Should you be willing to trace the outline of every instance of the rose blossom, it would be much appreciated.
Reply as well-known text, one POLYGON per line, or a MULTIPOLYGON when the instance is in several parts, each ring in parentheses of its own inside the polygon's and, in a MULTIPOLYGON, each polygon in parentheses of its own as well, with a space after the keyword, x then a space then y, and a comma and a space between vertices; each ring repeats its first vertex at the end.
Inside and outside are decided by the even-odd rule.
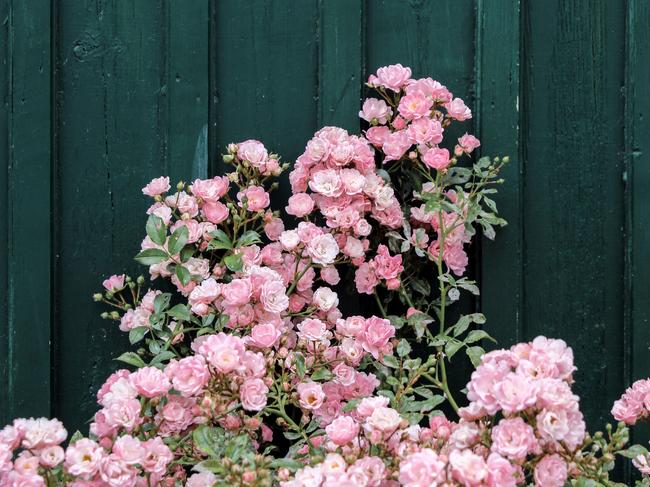
POLYGON ((308 194, 304 193, 296 193, 289 198, 288 202, 288 206, 286 208, 286 212, 289 214, 300 218, 309 214, 313 211, 314 206, 314 202, 308 194))
POLYGON ((427 487, 435 485, 441 485, 446 479, 446 464, 432 449, 426 448, 410 455, 400 462, 399 469, 399 478, 400 484, 406 487, 427 487))
POLYGON ((407 82, 411 76, 411 69, 400 64, 396 64, 379 68, 376 75, 371 75, 369 78, 368 83, 373 86, 377 86, 387 88, 393 91, 399 91, 407 82))
POLYGON ((246 200, 246 206, 249 211, 259 211, 269 206, 270 202, 269 194, 260 186, 250 186, 236 195, 239 202, 239 207, 244 207, 244 200, 246 200))
POLYGON ((65 463, 66 469, 71 475, 78 476, 82 478, 89 479, 99 470, 102 460, 105 454, 104 450, 96 443, 89 439, 83 438, 68 446, 65 456, 65 463))
POLYGON ((240 400, 244 409, 250 411, 261 411, 267 405, 267 394, 269 390, 263 380, 258 378, 245 380, 240 389, 240 400))
POLYGON ((263 324, 257 324, 252 328, 249 343, 254 346, 260 348, 268 348, 273 347, 281 336, 281 331, 272 323, 265 323, 263 324))
POLYGON ((114 292, 118 291, 124 288, 125 276, 124 274, 120 275, 111 275, 108 279, 104 280, 102 284, 105 289, 109 291, 114 292))
POLYGON ((327 233, 312 238, 307 245, 307 251, 314 263, 322 265, 328 265, 333 263, 339 252, 339 247, 336 242, 336 241, 332 235, 327 233))
POLYGON ((451 162, 450 159, 449 152, 447 149, 434 147, 426 151, 423 156, 423 162, 428 166, 434 169, 441 171, 447 168, 451 162))
POLYGON ((447 110, 449 116, 454 119, 459 121, 463 121, 472 118, 472 114, 470 109, 466 106, 463 100, 459 98, 455 98, 444 105, 447 110))
POLYGON ((260 297, 260 300, 263 305, 265 310, 271 313, 280 313, 286 310, 289 305, 289 299, 286 293, 286 289, 283 283, 278 280, 271 280, 263 284, 260 297))
POLYGON ((565 461, 557 454, 545 455, 537 464, 535 467, 534 473, 535 485, 541 487, 563 487, 568 477, 568 470, 565 461))
POLYGON ((166 192, 170 189, 169 181, 169 177, 161 177, 154 179, 149 183, 142 189, 142 193, 148 196, 153 197, 160 195, 166 192))
POLYGON ((339 301, 337 293, 326 287, 319 287, 314 293, 312 300, 313 304, 321 311, 328 311, 334 307, 338 306, 339 301))
POLYGON ((249 303, 252 292, 252 285, 250 279, 244 278, 237 279, 234 279, 229 283, 224 286, 222 293, 225 299, 225 301, 228 305, 239 306, 249 303))
POLYGON ((140 395, 149 398, 157 397, 167 393, 171 386, 169 380, 161 370, 155 367, 142 367, 130 375, 129 379, 131 383, 136 389, 140 395))
POLYGON ((383 100, 371 98, 369 98, 364 101, 362 109, 359 113, 359 117, 371 123, 376 122, 374 123, 384 124, 388 121, 392 114, 392 110, 383 100))
POLYGON ((195 396, 201 393, 208 382, 210 378, 210 373, 206 364, 204 357, 200 355, 193 355, 178 360, 172 359, 165 369, 165 373, 171 382, 173 388, 184 396, 188 397, 195 396))
POLYGON ((300 383, 297 387, 297 391, 299 396, 299 403, 302 408, 309 410, 315 410, 321 407, 325 399, 325 395, 321 385, 315 382, 308 382, 304 383, 300 383))
POLYGON ((328 437, 335 445, 342 446, 348 444, 358 435, 360 429, 358 424, 351 416, 339 416, 326 427, 325 430, 328 437))
POLYGON ((386 346, 391 338, 395 336, 395 328, 391 325, 389 320, 380 318, 373 316, 366 321, 366 327, 364 331, 359 337, 365 350, 373 355, 374 359, 380 359, 380 353, 386 346))
POLYGON ((492 429, 492 451, 518 462, 523 461, 529 453, 534 452, 538 445, 535 436, 533 428, 529 425, 525 423, 523 419, 519 417, 509 419, 503 419, 492 429))

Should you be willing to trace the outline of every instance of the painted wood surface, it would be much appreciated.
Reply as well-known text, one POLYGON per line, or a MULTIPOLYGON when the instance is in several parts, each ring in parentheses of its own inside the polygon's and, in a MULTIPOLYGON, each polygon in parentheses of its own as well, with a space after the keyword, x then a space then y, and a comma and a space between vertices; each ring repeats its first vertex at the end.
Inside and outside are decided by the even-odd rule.
MULTIPOLYGON (((19 414, 56 414, 75 427, 82 427, 94 410, 94 391, 116 364, 111 359, 127 342, 114 327, 98 318, 99 308, 89 297, 109 272, 138 271, 132 259, 142 235, 144 201, 139 188, 159 172, 184 180, 221 171, 219 154, 229 141, 258 137, 289 161, 299 155, 311 133, 324 124, 338 124, 355 131, 363 79, 380 65, 399 62, 412 67, 415 75, 433 75, 475 108, 475 117, 462 128, 480 134, 483 154, 511 156, 498 204, 510 224, 494 242, 484 241, 476 246, 473 272, 483 284, 483 298, 461 304, 466 309, 481 309, 488 316, 488 328, 503 346, 541 334, 563 337, 575 350, 578 368, 576 379, 590 426, 601 426, 609 417, 610 403, 631 380, 650 375, 650 310, 650 178, 648 106, 650 98, 650 10, 644 1, 581 0, 537 2, 514 0, 344 0, 273 0, 170 2, 147 0, 75 0, 55 2, 0 2, 0 164, 0 210, 5 216, 0 227, 0 320, 0 389, 0 420, 19 414)), ((286 181, 275 198, 277 203, 288 196, 286 181)))

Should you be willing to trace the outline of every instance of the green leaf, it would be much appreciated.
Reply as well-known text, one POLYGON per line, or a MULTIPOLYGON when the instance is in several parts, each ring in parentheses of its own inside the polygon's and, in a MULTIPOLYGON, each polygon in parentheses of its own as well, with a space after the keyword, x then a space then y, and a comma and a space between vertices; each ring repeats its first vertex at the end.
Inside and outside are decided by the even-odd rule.
POLYGON ((167 248, 170 254, 173 255, 179 254, 188 241, 189 233, 188 228, 184 225, 179 227, 173 232, 168 241, 167 248))
POLYGON ((298 375, 300 379, 304 378, 306 371, 305 359, 303 355, 302 354, 297 352, 298 353, 294 353, 293 360, 296 366, 296 370, 298 375))
POLYGON ((194 246, 190 245, 187 245, 181 250, 180 255, 180 259, 182 263, 184 263, 188 261, 194 254, 195 250, 196 250, 194 246))
POLYGON ((164 350, 166 351, 162 351, 154 357, 151 361, 149 365, 154 366, 160 364, 165 361, 169 360, 175 357, 174 353, 168 350, 164 350))
POLYGON ((188 322, 191 318, 190 313, 186 305, 181 304, 177 304, 166 312, 167 315, 178 320, 188 322))
POLYGON ((74 434, 70 437, 69 444, 73 444, 77 441, 85 437, 83 435, 79 430, 76 430, 74 434))
POLYGON ((466 344, 474 343, 481 340, 486 339, 496 342, 486 331, 482 330, 472 330, 468 335, 464 341, 466 344))
POLYGON ((181 265, 176 265, 175 272, 176 275, 180 282, 183 286, 187 286, 191 280, 191 276, 189 270, 185 267, 181 265))
POLYGON ((215 239, 214 239, 209 242, 208 246, 208 250, 214 250, 231 249, 232 245, 228 243, 225 243, 215 239))
POLYGON ((233 272, 237 272, 242 270, 243 266, 243 262, 241 254, 233 254, 225 257, 224 262, 229 270, 233 272))
POLYGON ((154 313, 159 314, 167 308, 169 304, 171 297, 171 293, 164 293, 157 295, 154 299, 154 313))
POLYGON ((153 249, 146 249, 140 252, 136 255, 134 259, 138 262, 144 265, 152 265, 157 264, 163 261, 168 259, 168 254, 164 250, 152 248, 153 249))
POLYGON ((479 346, 475 346, 466 348, 466 353, 472 363, 474 367, 478 367, 481 363, 481 359, 485 352, 483 348, 479 346))
POLYGON ((281 468, 285 468, 293 472, 305 466, 304 462, 287 458, 277 458, 271 461, 271 467, 277 469, 281 468))
POLYGON ((425 296, 429 296, 431 292, 431 288, 429 282, 423 279, 413 279, 411 282, 411 287, 417 292, 425 296))
POLYGON ((396 357, 395 357, 391 355, 385 355, 382 360, 382 363, 389 367, 397 369, 398 367, 399 369, 399 363, 396 357))
POLYGON ((150 329, 146 326, 142 326, 131 329, 129 332, 129 340, 131 344, 134 344, 142 340, 146 334, 149 330, 150 329))
POLYGON ((445 346, 445 353, 449 359, 455 355, 458 350, 463 346, 463 342, 453 339, 447 342, 445 346))
POLYGON ((126 352, 121 355, 114 360, 123 362, 127 364, 132 365, 136 367, 145 367, 146 365, 140 356, 133 352, 126 352))
POLYGON ((156 244, 161 246, 165 244, 167 232, 167 228, 163 222, 158 216, 151 214, 147 220, 146 225, 146 230, 147 234, 152 241, 156 244))
POLYGON ((627 458, 633 459, 641 455, 646 455, 649 451, 644 447, 640 445, 635 444, 624 450, 619 451, 618 454, 623 456, 627 458))
POLYGON ((224 444, 224 435, 220 430, 203 425, 195 429, 192 435, 194 444, 194 446, 204 453, 213 458, 220 458, 222 450, 221 446, 224 444))
POLYGON ((410 345, 406 339, 401 339, 396 348, 397 353, 399 357, 406 357, 411 351, 412 350, 410 345))
POLYGON ((348 401, 344 407, 343 408, 343 412, 349 412, 354 410, 357 406, 360 403, 361 399, 355 399, 348 401))
POLYGON ((313 373, 311 375, 311 379, 315 381, 326 380, 330 380, 333 376, 333 375, 328 369, 324 368, 320 368, 313 373))
POLYGON ((230 239, 224 231, 220 229, 216 229, 209 233, 215 239, 220 242, 227 244, 227 248, 232 248, 232 243, 230 239))
POLYGON ((258 233, 252 230, 247 230, 238 240, 237 247, 243 247, 248 246, 261 241, 258 233))

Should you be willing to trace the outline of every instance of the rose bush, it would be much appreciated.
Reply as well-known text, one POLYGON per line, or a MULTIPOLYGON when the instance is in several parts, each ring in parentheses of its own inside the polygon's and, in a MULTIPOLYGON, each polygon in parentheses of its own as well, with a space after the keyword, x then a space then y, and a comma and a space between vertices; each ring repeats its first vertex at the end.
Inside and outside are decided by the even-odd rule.
MULTIPOLYGON (((287 486, 489 486, 616 485, 608 479, 617 453, 631 457, 644 475, 650 473, 650 455, 640 446, 625 449, 628 431, 623 424, 589 436, 576 397, 571 390, 574 368, 572 351, 563 341, 543 338, 486 353, 480 345, 491 339, 480 327, 486 320, 479 312, 450 319, 449 307, 465 291, 478 295, 478 285, 467 276, 468 247, 478 231, 491 239, 502 224, 493 198, 505 158, 470 159, 480 140, 467 133, 451 142, 444 137, 450 126, 473 116, 465 103, 432 78, 413 79, 410 68, 394 65, 381 68, 367 82, 374 95, 364 101, 359 115, 368 125, 361 135, 330 126, 316 132, 292 167, 254 139, 230 145, 223 159, 230 169, 223 176, 172 185, 167 177, 156 178, 141 190, 152 200, 137 261, 148 267, 150 282, 169 281, 165 286, 147 288, 145 277, 110 276, 93 299, 112 307, 101 316, 116 323, 136 348, 117 357, 128 366, 111 374, 97 393, 98 408, 86 437, 75 432, 64 449, 67 433, 59 420, 18 419, 0 431, 0 481, 1 485, 142 486, 282 485, 287 486), (446 376, 451 359, 462 350, 475 366, 462 407, 446 376), (338 299, 348 282, 357 294, 375 296, 375 316, 343 316, 338 299), (278 187, 275 178, 288 169, 292 193, 283 212, 271 209, 269 193, 278 187)), ((649 415, 650 389, 645 382, 636 385, 614 406, 614 417, 630 424, 649 415)))

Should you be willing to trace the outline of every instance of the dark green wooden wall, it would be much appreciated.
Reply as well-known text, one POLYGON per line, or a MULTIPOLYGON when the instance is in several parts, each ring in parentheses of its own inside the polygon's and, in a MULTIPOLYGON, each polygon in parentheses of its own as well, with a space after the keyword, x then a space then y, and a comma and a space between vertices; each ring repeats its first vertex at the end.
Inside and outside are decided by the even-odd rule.
POLYGON ((510 224, 496 241, 478 245, 475 271, 483 285, 483 298, 472 305, 486 312, 490 329, 503 346, 541 334, 565 338, 576 352, 578 389, 592 427, 609 420, 609 405, 632 379, 650 375, 650 146, 650 7, 645 1, 573 0, 270 0, 244 1, 64 0, 0 1, 0 214, 4 217, 0 226, 0 421, 18 415, 57 415, 74 427, 81 427, 94 410, 94 392, 115 364, 111 359, 127 343, 114 326, 97 318, 100 308, 89 299, 107 273, 138 270, 132 260, 142 234, 146 201, 139 194, 144 182, 161 173, 186 180, 219 171, 217 155, 227 142, 257 136, 289 160, 297 156, 312 133, 323 124, 338 124, 354 131, 360 127, 356 114, 365 77, 381 65, 398 62, 413 67, 415 75, 433 75, 474 107, 475 116, 467 128, 482 137, 484 154, 512 156, 499 204, 510 224))

